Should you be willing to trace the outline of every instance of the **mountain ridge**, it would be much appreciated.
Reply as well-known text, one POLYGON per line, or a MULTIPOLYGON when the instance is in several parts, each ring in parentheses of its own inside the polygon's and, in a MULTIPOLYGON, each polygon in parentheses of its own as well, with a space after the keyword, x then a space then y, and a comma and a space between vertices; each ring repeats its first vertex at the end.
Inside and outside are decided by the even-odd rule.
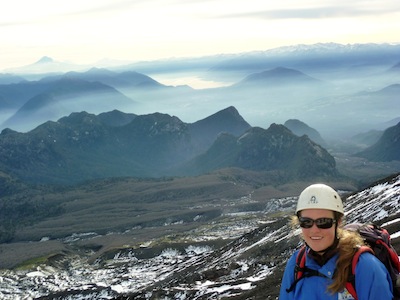
POLYGON ((236 71, 245 69, 250 70, 258 70, 267 69, 274 65, 280 64, 290 68, 298 68, 306 70, 316 69, 328 65, 336 69, 344 66, 343 62, 347 63, 352 62, 353 65, 363 65, 364 63, 373 64, 377 64, 382 62, 382 53, 385 53, 385 60, 388 65, 398 63, 398 52, 400 48, 400 44, 352 44, 324 43, 317 43, 309 45, 301 44, 297 45, 280 47, 273 49, 262 51, 257 51, 246 53, 242 53, 235 57, 228 59, 214 67, 213 71, 229 70, 236 71))
POLYGON ((230 106, 222 110, 196 122, 189 124, 189 129, 194 138, 195 147, 199 149, 199 153, 205 151, 214 141, 216 136, 220 134, 225 132, 229 132, 234 135, 238 135, 242 134, 246 130, 252 126, 247 122, 244 119, 239 113, 235 107, 230 106), (221 119, 223 120, 223 124, 221 124, 221 119))
POLYGON ((366 149, 354 155, 366 158, 372 161, 387 161, 400 160, 400 121, 398 124, 392 127, 387 128, 380 137, 378 141, 374 144, 366 149))
POLYGON ((289 129, 295 134, 299 136, 306 135, 313 141, 318 144, 322 146, 326 147, 326 143, 317 130, 308 126, 308 125, 301 121, 296 119, 290 119, 286 121, 283 125, 289 129))
POLYGON ((318 84, 322 82, 307 75, 300 71, 294 69, 282 67, 276 67, 276 68, 258 73, 254 73, 249 75, 237 84, 235 84, 240 86, 244 85, 261 83, 273 86, 287 84, 305 85, 318 84))
POLYGON ((206 153, 200 156, 189 163, 190 169, 201 170, 200 173, 212 171, 216 168, 214 164, 217 163, 217 168, 232 167, 254 170, 268 170, 281 171, 289 177, 300 178, 306 178, 316 176, 327 176, 335 177, 339 175, 335 167, 335 161, 327 151, 320 146, 314 143, 307 137, 297 137, 285 127, 282 125, 272 124, 267 130, 257 127, 252 127, 239 137, 235 137, 229 134, 220 134, 215 142, 206 153), (212 163, 210 167, 209 162, 212 163))
POLYGON ((84 112, 74 113, 55 122, 47 122, 27 133, 19 133, 8 130, 0 133, 0 146, 1 168, 28 180, 63 182, 118 176, 154 177, 192 174, 198 170, 209 171, 223 165, 210 155, 202 155, 203 163, 187 163, 208 149, 219 157, 226 157, 224 167, 240 167, 267 171, 280 170, 290 173, 295 177, 300 176, 300 169, 306 166, 300 161, 306 161, 314 156, 321 164, 314 164, 316 174, 321 175, 325 172, 331 176, 340 176, 335 170, 334 160, 325 150, 310 141, 307 137, 299 138, 282 126, 273 125, 267 130, 251 128, 234 107, 229 107, 193 124, 184 123, 177 117, 159 113, 144 115, 127 115, 127 122, 120 126, 111 126, 98 116, 84 112), (238 139, 230 146, 217 146, 225 143, 221 139, 225 134, 232 135, 231 139, 238 139), (272 139, 277 141, 286 140, 287 144, 273 144, 272 139), (326 157, 320 161, 317 157, 322 152, 326 157), (290 149, 294 145, 301 155, 290 149), (300 156, 305 154, 309 158, 305 160, 300 156), (290 164, 284 161, 289 158, 290 164), (9 155, 10 151, 14 151, 13 155, 9 155))
POLYGON ((102 109, 107 110, 118 108, 122 109, 134 105, 134 101, 122 94, 114 88, 99 82, 90 82, 79 79, 64 77, 45 88, 42 91, 26 101, 15 113, 2 124, 3 127, 11 127, 15 129, 24 129, 28 126, 35 127, 49 120, 55 120, 73 112, 81 110, 87 110, 97 113, 102 112, 102 109))

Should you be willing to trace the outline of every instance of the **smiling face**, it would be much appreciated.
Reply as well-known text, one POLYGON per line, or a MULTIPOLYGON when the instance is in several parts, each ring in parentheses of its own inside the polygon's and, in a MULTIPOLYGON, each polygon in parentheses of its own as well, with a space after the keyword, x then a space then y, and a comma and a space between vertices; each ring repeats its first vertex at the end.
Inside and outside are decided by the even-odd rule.
MULTIPOLYGON (((325 229, 318 228, 314 222, 312 228, 301 228, 304 239, 308 246, 313 250, 317 252, 325 250, 333 244, 336 237, 335 230, 335 223, 331 228, 325 229)), ((314 220, 321 218, 334 218, 334 214, 333 211, 322 209, 305 209, 300 212, 300 217, 310 218, 314 220)))

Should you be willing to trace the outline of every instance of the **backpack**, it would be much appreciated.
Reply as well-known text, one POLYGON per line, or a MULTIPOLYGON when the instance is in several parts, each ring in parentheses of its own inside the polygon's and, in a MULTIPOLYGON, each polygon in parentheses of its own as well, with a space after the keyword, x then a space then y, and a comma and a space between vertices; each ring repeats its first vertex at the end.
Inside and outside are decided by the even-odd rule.
POLYGON ((392 280, 393 292, 394 299, 400 299, 400 263, 398 254, 392 245, 390 235, 386 229, 375 224, 369 224, 352 223, 343 227, 345 229, 358 232, 368 246, 361 246, 354 256, 352 263, 352 275, 346 287, 353 296, 356 300, 355 293, 355 268, 359 257, 363 252, 367 251, 371 252, 384 264, 388 271, 392 280), (353 293, 349 290, 353 288, 353 293))
MULTIPOLYGON (((367 224, 353 223, 346 226, 343 228, 351 231, 357 231, 365 241, 368 246, 360 246, 353 257, 352 262, 351 275, 345 286, 348 292, 352 295, 354 299, 358 299, 355 288, 355 269, 360 255, 365 252, 369 252, 375 255, 386 267, 392 279, 393 291, 394 300, 400 299, 400 266, 399 257, 396 251, 391 244, 390 235, 386 229, 373 224, 367 224)), ((316 276, 324 276, 317 271, 309 269, 305 265, 306 255, 306 248, 304 245, 299 251, 296 258, 295 276, 295 280, 287 292, 293 291, 298 281, 305 277, 316 276)))

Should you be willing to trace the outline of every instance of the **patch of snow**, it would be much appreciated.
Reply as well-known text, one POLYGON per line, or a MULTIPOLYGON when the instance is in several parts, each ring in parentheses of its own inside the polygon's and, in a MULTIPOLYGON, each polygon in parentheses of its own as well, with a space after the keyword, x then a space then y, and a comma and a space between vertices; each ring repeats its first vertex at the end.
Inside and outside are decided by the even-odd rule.
POLYGON ((390 236, 391 239, 394 239, 400 237, 400 231, 398 232, 392 233, 390 236))
POLYGON ((197 246, 189 245, 185 250, 185 251, 187 254, 191 254, 193 253, 197 255, 209 252, 211 252, 212 248, 209 246, 197 246))
POLYGON ((111 286, 111 289, 117 292, 118 293, 123 293, 125 289, 120 285, 113 285, 115 286, 111 286))
POLYGON ((32 271, 34 272, 30 272, 25 275, 28 277, 46 277, 46 274, 42 273, 44 272, 38 271, 32 271))
POLYGON ((218 292, 216 293, 220 294, 226 291, 234 289, 249 290, 251 289, 253 283, 249 282, 247 283, 246 283, 235 285, 224 285, 212 288, 207 291, 209 293, 218 292))
POLYGON ((251 282, 255 282, 263 280, 272 273, 274 268, 270 268, 266 266, 263 266, 259 272, 259 273, 253 275, 255 276, 248 277, 247 280, 251 282))
POLYGON ((383 227, 393 224, 400 222, 400 218, 397 218, 388 222, 383 223, 381 226, 383 227))

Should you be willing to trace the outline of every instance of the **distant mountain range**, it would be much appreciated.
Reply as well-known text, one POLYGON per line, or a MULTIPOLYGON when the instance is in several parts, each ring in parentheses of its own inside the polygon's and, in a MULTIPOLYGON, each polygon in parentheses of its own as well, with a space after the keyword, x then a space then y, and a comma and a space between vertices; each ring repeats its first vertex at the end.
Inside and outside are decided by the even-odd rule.
MULTIPOLYGON (((30 98, 8 119, 3 124, 4 127, 11 127, 17 129, 23 129, 35 127, 49 120, 55 121, 61 117, 77 111, 87 111, 99 113, 99 112, 112 110, 116 108, 124 108, 133 106, 135 102, 108 85, 98 82, 90 82, 78 79, 70 78, 62 78, 49 84, 38 83, 39 87, 43 88, 38 94, 34 95, 30 98)), ((19 88, 17 86, 14 92, 18 92, 19 88)), ((35 87, 31 90, 37 90, 35 87)), ((12 99, 12 95, 8 96, 12 99)))
MULTIPOLYGON (((363 68, 373 65, 384 63, 392 64, 399 63, 399 54, 400 44, 375 44, 371 43, 359 44, 317 43, 315 44, 300 44, 275 48, 263 51, 255 51, 231 54, 220 54, 202 57, 182 58, 172 58, 154 61, 145 61, 133 63, 116 61, 113 65, 109 64, 105 65, 99 62, 95 65, 99 66, 121 70, 128 69, 135 69, 139 72, 149 74, 153 74, 159 72, 165 73, 172 72, 183 72, 193 70, 199 71, 211 69, 215 71, 227 70, 234 71, 245 69, 251 73, 273 68, 279 65, 285 66, 291 68, 299 68, 308 71, 302 67, 308 67, 308 69, 328 66, 335 68, 348 66, 349 64, 363 68)), ((84 71, 90 69, 94 65, 78 65, 68 62, 61 62, 47 56, 44 56, 35 62, 29 65, 3 70, 7 73, 24 74, 47 73, 75 71, 84 71)))
POLYGON ((43 77, 43 74, 59 74, 70 71, 75 70, 83 70, 88 68, 88 66, 81 66, 73 63, 57 61, 52 58, 48 56, 43 56, 35 62, 31 64, 19 67, 6 69, 5 72, 8 73, 19 74, 26 78, 35 80, 39 78, 43 77))
POLYGON ((132 110, 138 103, 119 91, 125 88, 137 90, 150 89, 157 89, 168 88, 145 75, 130 71, 119 73, 115 73, 108 70, 94 68, 84 73, 72 72, 60 75, 54 75, 45 77, 38 81, 22 81, 18 83, 6 84, 0 85, 0 108, 6 111, 17 110, 7 120, 3 122, 2 126, 12 128, 16 130, 25 131, 29 130, 49 120, 55 121, 62 117, 74 112, 87 111, 93 113, 98 113, 110 111, 115 109, 122 110, 132 110))
POLYGON ((396 71, 400 62, 400 45, 377 44, 344 45, 329 43, 311 45, 298 45, 264 51, 186 59, 176 59, 128 64, 106 69, 92 66, 65 70, 60 67, 64 64, 49 57, 44 57, 32 65, 42 72, 34 77, 25 76, 22 69, 0 75, 0 127, 21 131, 29 131, 48 120, 54 121, 71 113, 85 111, 95 114, 116 110, 139 115, 157 112, 168 114, 192 123, 226 107, 235 106, 251 125, 265 128, 273 123, 280 124, 289 119, 296 119, 313 125, 328 143, 332 140, 348 139, 357 134, 371 130, 385 130, 381 124, 400 117, 398 111, 391 107, 398 107, 400 73, 396 71), (220 88, 192 89, 189 83, 192 79, 224 83, 220 88), (87 92, 78 89, 74 95, 72 85, 67 89, 56 89, 61 84, 65 84, 69 79, 87 86, 87 92), (172 86, 162 84, 162 79, 187 78, 189 84, 172 86), (94 84, 101 84, 110 91, 106 94, 98 94, 94 84), (59 72, 45 72, 49 66, 59 72))
POLYGON ((384 64, 392 65, 398 63, 400 59, 399 54, 400 44, 349 44, 345 45, 334 43, 318 43, 310 45, 296 45, 249 53, 244 53, 237 55, 220 63, 213 68, 214 71, 240 71, 255 72, 258 70, 270 69, 278 65, 285 66, 289 68, 300 69, 306 72, 322 70, 327 68, 331 68, 332 76, 339 69, 345 69, 350 70, 349 66, 354 67, 351 72, 363 70, 367 70, 369 67, 384 64))
POLYGON ((95 178, 122 176, 154 177, 178 175, 194 175, 222 168, 237 167, 251 170, 281 172, 285 178, 338 177, 334 159, 325 149, 313 142, 306 136, 298 137, 282 125, 271 125, 270 129, 253 128, 242 118, 234 107, 229 107, 209 117, 194 123, 184 123, 176 117, 158 113, 143 115, 126 114, 115 111, 97 116, 86 112, 74 113, 55 122, 46 122, 26 134, 4 129, 0 136, 0 168, 25 180, 36 182, 70 183, 95 178))
POLYGON ((94 67, 85 72, 77 72, 73 71, 60 75, 46 76, 39 81, 50 82, 59 80, 64 78, 73 79, 78 79, 90 82, 100 82, 118 89, 126 87, 135 88, 150 88, 165 87, 165 86, 146 75, 133 71, 114 72, 107 69, 94 67))

